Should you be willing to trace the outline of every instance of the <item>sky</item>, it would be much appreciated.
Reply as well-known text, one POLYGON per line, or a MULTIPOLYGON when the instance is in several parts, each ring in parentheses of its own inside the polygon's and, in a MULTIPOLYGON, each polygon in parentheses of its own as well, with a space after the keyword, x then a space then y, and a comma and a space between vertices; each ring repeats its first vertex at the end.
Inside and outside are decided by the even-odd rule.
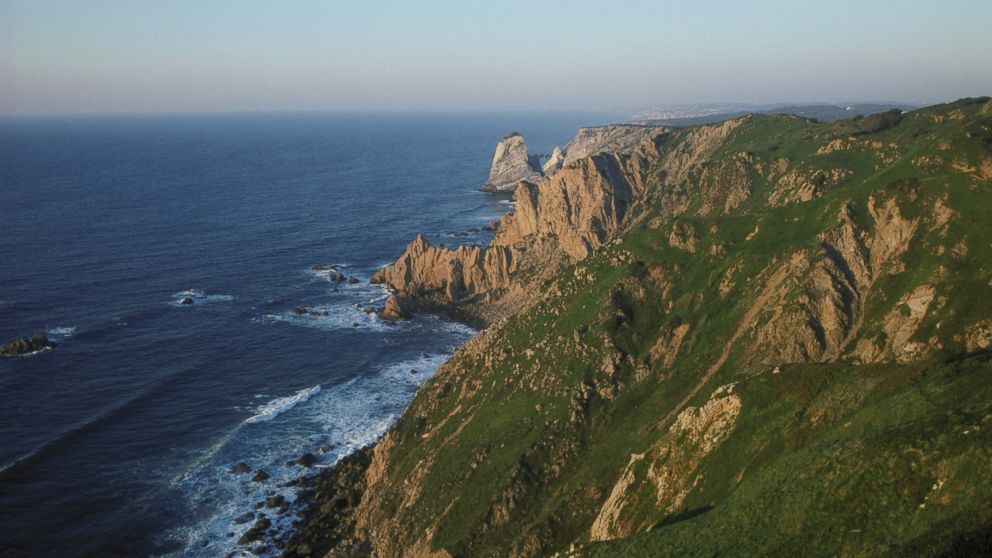
POLYGON ((0 114, 322 111, 634 110, 691 104, 894 101, 924 104, 992 93, 992 0, 763 0, 484 1, 119 0, 0 0, 0 114))

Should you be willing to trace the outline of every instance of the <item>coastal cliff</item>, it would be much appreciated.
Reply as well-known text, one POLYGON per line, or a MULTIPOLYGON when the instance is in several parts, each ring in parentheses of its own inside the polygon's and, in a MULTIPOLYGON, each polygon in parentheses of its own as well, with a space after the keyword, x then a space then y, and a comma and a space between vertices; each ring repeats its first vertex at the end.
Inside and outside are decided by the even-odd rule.
POLYGON ((465 246, 450 248, 434 246, 421 236, 414 240, 398 260, 375 274, 372 281, 386 285, 411 307, 454 312, 464 318, 481 323, 489 323, 511 314, 523 304, 536 285, 549 278, 562 267, 585 257, 619 231, 634 201, 643 195, 650 170, 661 154, 655 140, 664 142, 663 134, 653 139, 647 132, 663 133, 667 129, 617 125, 583 131, 568 145, 580 152, 596 153, 572 160, 549 176, 535 182, 519 181, 514 192, 514 210, 499 221, 491 244, 487 247, 465 246), (618 152, 602 152, 598 147, 617 146, 618 152), (631 147, 637 137, 642 143, 631 147))
POLYGON ((375 556, 549 556, 790 555, 977 555, 992 549, 992 480, 982 472, 992 470, 992 298, 991 231, 988 198, 992 193, 992 100, 985 98, 826 124, 789 116, 751 116, 684 130, 658 130, 625 154, 596 152, 564 163, 559 171, 515 190, 515 211, 501 219, 490 247, 441 248, 418 237, 399 260, 375 276, 406 300, 470 310, 491 323, 425 382, 400 419, 375 446, 361 480, 363 495, 349 513, 351 544, 365 544, 375 556))

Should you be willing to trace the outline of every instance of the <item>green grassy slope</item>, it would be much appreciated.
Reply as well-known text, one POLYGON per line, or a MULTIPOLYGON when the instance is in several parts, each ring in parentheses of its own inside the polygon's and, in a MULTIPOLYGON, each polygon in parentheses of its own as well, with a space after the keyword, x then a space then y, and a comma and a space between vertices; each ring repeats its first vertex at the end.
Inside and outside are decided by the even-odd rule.
MULTIPOLYGON (((483 333, 424 386, 390 434, 381 476, 370 488, 363 521, 399 546, 427 541, 431 549, 457 556, 548 555, 557 552, 594 556, 837 555, 936 555, 961 553, 989 544, 992 511, 992 362, 974 340, 992 312, 992 102, 979 98, 916 111, 822 124, 785 116, 748 117, 680 184, 667 183, 662 159, 654 189, 623 236, 557 276, 523 312, 483 333), (844 226, 848 214, 871 279, 856 281, 858 260, 836 255, 826 239, 844 226), (743 184, 747 194, 725 206, 728 183, 743 184), (609 506, 617 507, 605 531, 595 528, 609 506), (802 351, 788 348, 805 334, 802 351)), ((688 135, 680 130, 665 140, 673 151, 688 135)))

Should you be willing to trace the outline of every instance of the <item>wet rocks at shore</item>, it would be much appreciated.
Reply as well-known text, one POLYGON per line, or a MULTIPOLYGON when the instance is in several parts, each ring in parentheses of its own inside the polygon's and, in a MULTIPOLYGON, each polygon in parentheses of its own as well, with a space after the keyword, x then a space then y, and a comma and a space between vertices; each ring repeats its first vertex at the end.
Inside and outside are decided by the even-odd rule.
POLYGON ((269 479, 270 475, 263 469, 258 469, 255 473, 251 479, 252 482, 262 482, 269 479))
POLYGON ((391 294, 387 299, 382 310, 378 314, 380 318, 392 321, 407 319, 409 317, 399 300, 395 294, 391 294))
POLYGON ((304 489, 298 501, 307 502, 307 507, 302 511, 303 519, 297 532, 287 541, 282 556, 288 558, 315 556, 369 556, 372 549, 370 544, 356 535, 354 513, 365 491, 365 473, 371 461, 372 446, 357 451, 341 459, 334 467, 326 469, 315 475, 303 479, 304 489))
POLYGON ((296 460, 296 464, 300 465, 300 466, 309 468, 316 464, 317 460, 316 456, 312 453, 308 453, 310 452, 304 454, 296 460))
POLYGON ((253 526, 249 529, 239 538, 238 543, 243 545, 252 543, 260 540, 264 537, 265 533, 271 526, 271 520, 263 516, 258 519, 253 526))

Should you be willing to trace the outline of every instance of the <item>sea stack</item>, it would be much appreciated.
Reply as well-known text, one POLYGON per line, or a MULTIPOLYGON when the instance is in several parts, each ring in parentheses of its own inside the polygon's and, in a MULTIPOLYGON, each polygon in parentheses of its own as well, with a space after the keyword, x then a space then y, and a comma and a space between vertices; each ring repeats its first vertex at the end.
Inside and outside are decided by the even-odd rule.
POLYGON ((514 131, 502 138, 497 145, 488 179, 481 190, 492 192, 513 192, 520 181, 524 180, 537 181, 541 176, 540 170, 533 165, 533 161, 529 158, 526 143, 522 135, 514 131))

